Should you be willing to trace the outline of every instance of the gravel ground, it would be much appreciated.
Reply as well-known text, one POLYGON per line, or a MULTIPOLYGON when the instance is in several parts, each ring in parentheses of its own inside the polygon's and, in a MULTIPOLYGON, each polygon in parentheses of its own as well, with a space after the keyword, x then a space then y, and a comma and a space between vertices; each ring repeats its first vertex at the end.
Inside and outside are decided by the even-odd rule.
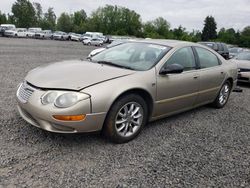
POLYGON ((138 138, 126 144, 116 145, 108 142, 96 134, 90 135, 83 134, 67 135, 49 133, 31 126, 19 117, 16 108, 15 93, 17 84, 21 81, 29 70, 42 64, 55 61, 85 57, 94 47, 84 47, 81 43, 71 42, 35 40, 29 39, 14 39, 0 38, 0 147, 0 187, 107 187, 250 187, 250 86, 243 85, 244 93, 232 93, 229 102, 225 108, 218 110, 206 106, 149 124, 142 132, 138 138))

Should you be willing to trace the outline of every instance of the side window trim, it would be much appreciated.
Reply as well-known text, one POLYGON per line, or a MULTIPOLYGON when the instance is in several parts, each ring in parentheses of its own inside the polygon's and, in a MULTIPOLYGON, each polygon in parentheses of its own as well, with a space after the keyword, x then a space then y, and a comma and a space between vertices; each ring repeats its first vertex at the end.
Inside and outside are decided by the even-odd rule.
POLYGON ((199 59, 198 54, 194 46, 191 46, 195 59, 196 69, 201 69, 201 67, 199 59))
POLYGON ((222 63, 218 56, 218 55, 215 54, 215 52, 207 50, 209 51, 209 52, 216 56, 217 59, 219 64, 218 65, 218 66, 211 67, 201 68, 200 60, 197 52, 196 48, 201 48, 206 50, 208 49, 198 46, 194 46, 191 48, 193 48, 195 55, 196 56, 198 65, 198 69, 209 69, 223 65, 222 64, 222 63))

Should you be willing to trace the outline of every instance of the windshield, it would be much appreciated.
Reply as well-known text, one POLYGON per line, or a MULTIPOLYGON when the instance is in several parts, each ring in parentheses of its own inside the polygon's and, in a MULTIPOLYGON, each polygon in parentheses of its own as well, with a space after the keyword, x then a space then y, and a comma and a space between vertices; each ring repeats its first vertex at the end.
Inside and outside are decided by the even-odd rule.
POLYGON ((147 70, 154 66, 170 49, 170 47, 160 45, 145 43, 126 43, 124 44, 118 45, 103 51, 92 58, 93 63, 94 62, 107 62, 110 64, 116 65, 122 67, 129 67, 130 69, 139 70, 144 71, 142 70, 147 70))
POLYGON ((243 53, 239 53, 235 58, 235 59, 240 60, 246 60, 250 61, 250 52, 241 52, 243 53))

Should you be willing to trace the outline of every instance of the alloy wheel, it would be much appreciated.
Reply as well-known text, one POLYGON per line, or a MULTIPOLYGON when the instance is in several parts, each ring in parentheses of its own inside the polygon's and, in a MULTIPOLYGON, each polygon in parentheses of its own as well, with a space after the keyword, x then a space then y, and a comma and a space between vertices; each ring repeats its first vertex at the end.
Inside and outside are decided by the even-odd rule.
POLYGON ((222 105, 224 105, 227 101, 229 97, 230 91, 230 87, 227 82, 226 84, 224 84, 220 92, 219 97, 219 103, 222 105))
POLYGON ((116 130, 119 135, 123 137, 129 137, 135 134, 140 128, 142 124, 143 118, 143 109, 141 105, 139 103, 135 102, 131 102, 126 104, 118 111, 118 112, 116 116, 115 125, 116 130))

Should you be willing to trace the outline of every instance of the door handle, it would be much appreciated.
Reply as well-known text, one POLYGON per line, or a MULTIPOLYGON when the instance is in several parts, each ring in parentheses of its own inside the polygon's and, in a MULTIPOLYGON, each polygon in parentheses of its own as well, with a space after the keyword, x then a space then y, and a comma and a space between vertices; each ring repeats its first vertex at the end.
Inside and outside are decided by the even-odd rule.
POLYGON ((194 75, 194 77, 192 78, 196 79, 200 76, 198 75, 194 75))
POLYGON ((224 74, 223 70, 222 72, 221 70, 221 74, 224 74))

